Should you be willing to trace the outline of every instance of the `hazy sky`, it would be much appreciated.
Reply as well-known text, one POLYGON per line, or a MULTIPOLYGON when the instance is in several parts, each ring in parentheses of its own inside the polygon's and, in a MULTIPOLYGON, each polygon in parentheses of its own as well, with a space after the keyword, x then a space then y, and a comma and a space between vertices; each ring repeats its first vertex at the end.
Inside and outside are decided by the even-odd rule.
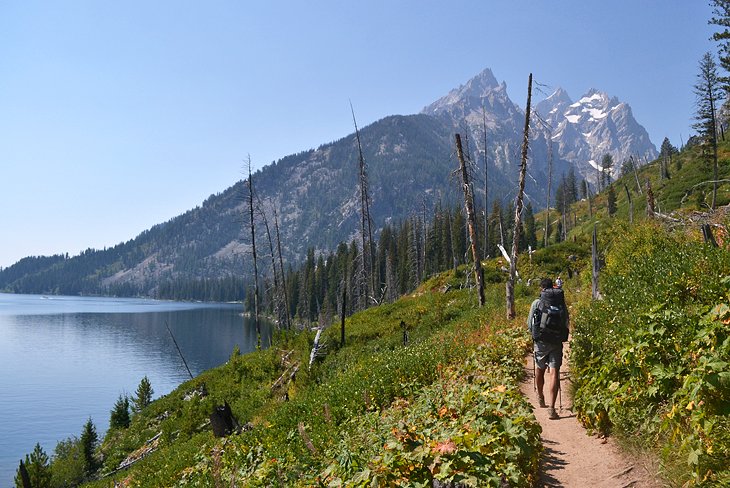
POLYGON ((635 117, 658 147, 666 135, 677 146, 690 135, 695 99, 693 88, 702 54, 716 51, 707 0, 478 0, 468 1, 400 0, 218 1, 0 1, 0 266, 9 266, 22 257, 113 246, 190 209, 241 179, 248 154, 256 169, 291 153, 313 148, 353 132, 348 99, 352 101, 361 127, 388 115, 415 113, 489 66, 499 81, 506 81, 511 99, 524 108, 528 74, 549 87, 563 86, 574 100, 594 87, 631 104, 635 117))

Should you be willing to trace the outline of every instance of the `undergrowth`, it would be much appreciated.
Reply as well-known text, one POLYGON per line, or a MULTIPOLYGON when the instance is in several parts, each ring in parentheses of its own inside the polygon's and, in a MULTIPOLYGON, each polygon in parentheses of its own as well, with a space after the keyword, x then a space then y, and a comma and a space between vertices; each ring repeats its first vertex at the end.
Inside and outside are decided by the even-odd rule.
MULTIPOLYGON (((505 481, 514 486, 530 486, 536 476, 540 449, 540 427, 518 387, 528 339, 521 321, 504 320, 504 284, 488 286, 486 306, 478 308, 474 291, 464 286, 469 279, 462 270, 437 276, 423 284, 417 292, 398 301, 362 312, 346 320, 346 343, 341 345, 339 325, 328 328, 323 335, 326 355, 307 368, 313 333, 281 337, 277 347, 245 356, 233 355, 228 363, 184 385, 134 418, 131 428, 104 444, 109 472, 130 452, 160 431, 159 449, 131 468, 96 482, 90 486, 110 486, 117 480, 129 486, 401 486, 432 486, 433 481, 457 482, 464 486, 499 486, 505 481), (205 420, 214 406, 228 401, 236 417, 248 426, 244 432, 220 440, 213 437, 205 420), (282 395, 273 391, 270 386, 285 369, 278 361, 284 355, 301 367, 282 395), (195 395, 205 385, 207 395, 195 395)), ((531 291, 519 285, 516 290, 520 310, 524 312, 531 291)))
POLYGON ((575 385, 575 405, 580 420, 591 430, 603 433, 616 432, 662 454, 667 477, 690 485, 727 486, 730 481, 730 350, 730 256, 726 250, 707 246, 679 232, 672 233, 655 224, 648 223, 619 231, 606 258, 606 267, 601 276, 604 300, 579 303, 574 321, 571 363, 575 385))

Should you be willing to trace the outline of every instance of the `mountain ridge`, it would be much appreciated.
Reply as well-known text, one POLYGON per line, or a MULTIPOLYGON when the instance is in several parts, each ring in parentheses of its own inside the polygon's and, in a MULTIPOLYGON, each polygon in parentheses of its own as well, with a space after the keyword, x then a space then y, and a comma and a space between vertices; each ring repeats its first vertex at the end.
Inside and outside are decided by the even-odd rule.
MULTIPOLYGON (((376 232, 387 222, 405 219, 439 203, 451 205, 460 202, 460 187, 449 175, 457 166, 453 146, 453 132, 463 132, 470 156, 482 172, 485 155, 489 165, 490 200, 506 206, 514 196, 525 111, 509 98, 505 82, 499 83, 489 67, 414 115, 389 115, 359 130, 368 173, 372 205, 370 210, 376 232), (482 145, 485 117, 487 130, 487 148, 482 145)), ((219 279, 243 275, 249 266, 249 244, 243 226, 245 210, 243 181, 238 181, 197 207, 109 249, 87 251, 76 257, 55 260, 45 268, 37 263, 20 262, 0 272, 0 289, 18 292, 84 294, 154 295, 161 281, 219 279), (20 272, 25 265, 29 273, 20 272)), ((359 230, 358 155, 354 132, 337 140, 281 158, 253 173, 253 186, 271 223, 275 208, 281 230, 283 253, 289 263, 301 262, 310 246, 320 252, 333 249, 339 242, 354 240, 359 230)), ((595 90, 573 103, 562 88, 535 106, 561 131, 557 134, 533 120, 530 147, 530 165, 525 197, 538 209, 544 207, 546 194, 547 169, 548 140, 557 146, 553 160, 554 181, 573 167, 590 182, 596 170, 583 159, 594 158, 602 151, 615 151, 618 156, 642 151, 646 159, 657 154, 644 129, 635 121, 628 105, 595 90)), ((478 208, 485 208, 483 182, 478 175, 475 190, 478 208)))

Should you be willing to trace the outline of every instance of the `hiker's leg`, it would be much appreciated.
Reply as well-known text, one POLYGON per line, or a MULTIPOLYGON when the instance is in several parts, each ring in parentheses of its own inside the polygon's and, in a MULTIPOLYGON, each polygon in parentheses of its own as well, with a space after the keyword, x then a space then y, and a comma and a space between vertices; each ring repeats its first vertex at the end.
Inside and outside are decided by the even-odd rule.
POLYGON ((553 408, 555 407, 556 400, 558 396, 560 384, 560 367, 554 367, 550 369, 551 385, 550 391, 551 389, 550 407, 553 408))
POLYGON ((545 380, 545 369, 536 368, 536 385, 537 389, 538 397, 543 397, 543 391, 545 380))

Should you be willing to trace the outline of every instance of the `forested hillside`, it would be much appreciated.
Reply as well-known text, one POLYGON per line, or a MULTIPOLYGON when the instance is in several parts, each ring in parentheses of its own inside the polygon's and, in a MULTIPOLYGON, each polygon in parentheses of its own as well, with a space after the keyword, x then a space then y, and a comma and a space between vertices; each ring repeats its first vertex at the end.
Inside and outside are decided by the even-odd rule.
MULTIPOLYGON (((360 179, 366 180, 371 228, 375 238, 389 225, 394 227, 418 217, 423 229, 438 210, 457 206, 461 199, 459 184, 451 174, 459 167, 455 156, 454 133, 461 133, 472 170, 478 214, 494 213, 494 204, 505 210, 514 199, 519 162, 520 124, 525 112, 507 96, 506 88, 487 69, 426 108, 421 114, 388 116, 334 142, 282 158, 252 174, 256 208, 257 246, 263 255, 281 252, 282 260, 295 267, 304 262, 311 247, 317 256, 333 252, 340 242, 350 243, 360 232, 360 179), (359 175, 360 147, 365 171, 359 175)), ((251 219, 245 204, 249 189, 240 181, 218 195, 212 195, 203 204, 124 243, 102 250, 91 249, 63 260, 27 259, 0 271, 0 290, 17 293, 134 295, 205 300, 241 300, 252 277, 251 237, 246 224, 251 219)), ((593 93, 568 107, 550 96, 541 106, 561 130, 552 134, 536 114, 532 126, 529 173, 525 196, 535 210, 548 205, 548 171, 555 182, 564 177, 596 189, 594 169, 586 170, 584 159, 602 151, 614 152, 617 158, 636 153, 638 165, 657 153, 642 127, 632 117, 629 106, 605 95, 593 93), (583 117, 572 113, 575 105, 594 115, 583 117), (600 139, 586 139, 582 132, 600 134, 600 139)), ((502 235, 511 232, 502 218, 502 235)), ((267 269, 263 274, 274 282, 274 275, 267 269)), ((607 174, 616 175, 616 168, 607 168, 607 174)), ((552 192, 550 202, 559 194, 552 192)))

